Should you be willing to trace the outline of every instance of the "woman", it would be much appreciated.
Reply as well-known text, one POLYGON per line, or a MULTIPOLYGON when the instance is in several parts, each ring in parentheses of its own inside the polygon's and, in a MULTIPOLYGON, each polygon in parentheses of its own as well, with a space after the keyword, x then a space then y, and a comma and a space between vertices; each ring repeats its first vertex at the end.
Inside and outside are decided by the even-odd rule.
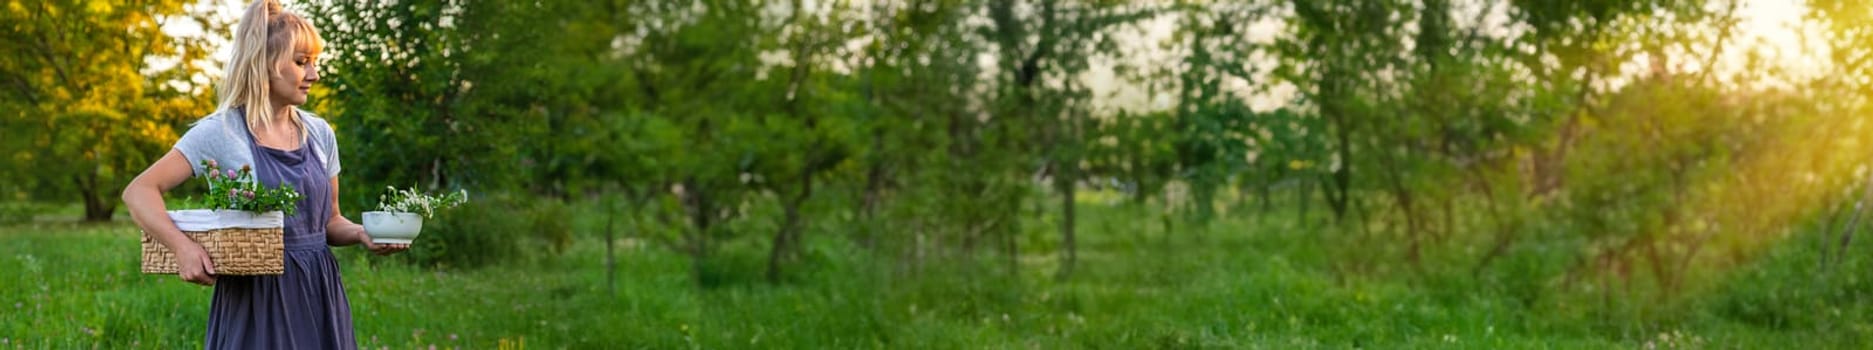
POLYGON ((314 348, 356 348, 349 308, 336 261, 329 247, 361 244, 378 255, 405 251, 408 245, 374 244, 363 227, 340 215, 337 203, 340 165, 334 133, 324 120, 294 107, 305 103, 309 86, 319 79, 316 64, 323 42, 306 18, 284 11, 276 0, 260 0, 248 6, 235 31, 233 53, 220 91, 222 100, 216 112, 196 122, 169 152, 132 181, 122 195, 133 221, 176 254, 180 279, 214 288, 205 348, 255 349, 314 348), (215 276, 214 264, 200 245, 183 235, 165 212, 163 193, 195 175, 203 174, 202 160, 213 160, 225 168, 252 166, 259 182, 269 188, 288 183, 302 193, 295 215, 284 218, 285 266, 282 276, 215 276))

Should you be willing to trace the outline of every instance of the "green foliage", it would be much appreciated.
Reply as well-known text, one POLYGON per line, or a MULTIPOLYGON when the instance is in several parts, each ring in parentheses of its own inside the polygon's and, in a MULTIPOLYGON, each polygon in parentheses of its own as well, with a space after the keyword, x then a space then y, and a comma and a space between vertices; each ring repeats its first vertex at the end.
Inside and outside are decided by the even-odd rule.
MULTIPOLYGON (((1506 264, 1488 280, 1417 283, 1341 276, 1318 266, 1338 247, 1291 229, 1292 221, 1253 221, 1221 216, 1203 235, 1210 241, 1165 241, 1153 222, 1119 214, 1132 209, 1088 204, 1084 274, 1068 282, 1039 277, 1041 269, 1019 275, 988 273, 963 265, 934 265, 922 270, 904 271, 855 245, 816 240, 807 251, 823 252, 814 273, 781 287, 740 284, 711 289, 695 288, 687 278, 687 255, 643 245, 622 246, 615 295, 600 287, 603 251, 592 237, 580 237, 559 259, 506 260, 482 269, 437 271, 396 264, 371 264, 366 251, 345 248, 338 252, 353 310, 377 310, 355 321, 361 347, 487 347, 524 342, 530 347, 761 347, 806 348, 1059 347, 1175 348, 1192 347, 1580 348, 1702 346, 1850 348, 1872 337, 1864 328, 1873 318, 1859 300, 1867 284, 1849 270, 1817 271, 1817 259, 1801 245, 1790 245, 1746 267, 1666 322, 1636 318, 1602 318, 1569 310, 1597 307, 1598 298, 1577 306, 1521 302, 1517 290, 1548 283, 1541 271, 1556 264, 1535 260, 1506 264)), ((165 276, 136 274, 134 253, 97 258, 95 246, 135 246, 125 224, 0 226, 0 269, 22 273, 0 275, 0 340, 22 347, 154 346, 177 347, 199 344, 206 314, 199 311, 203 289, 165 276)), ((725 273, 747 274, 759 259, 732 258, 725 273)), ((1854 258, 1839 267, 1864 268, 1870 259, 1854 258)), ((479 200, 460 209, 489 204, 479 200)))
POLYGON ((1097 120, 1090 139, 1097 140, 1088 145, 1086 160, 1089 173, 1111 177, 1127 192, 1134 203, 1143 204, 1147 198, 1158 196, 1168 182, 1175 180, 1175 168, 1178 163, 1171 139, 1160 136, 1170 133, 1172 117, 1162 114, 1137 116, 1122 114, 1113 118, 1097 120))
POLYGON ((497 195, 464 204, 424 223, 423 232, 412 244, 412 250, 400 255, 401 260, 422 266, 445 268, 472 268, 513 263, 537 256, 535 252, 557 253, 563 251, 571 244, 573 219, 562 204, 542 199, 497 195))
POLYGON ((0 223, 8 224, 29 222, 34 220, 36 216, 48 211, 43 204, 26 201, 8 200, 10 201, 0 201, 0 223))
MULTIPOLYGON (((558 312, 627 304, 651 316, 598 313, 579 320, 627 330, 616 337, 566 326, 541 337, 572 346, 755 347, 1435 347, 1758 345, 1826 330, 1861 337, 1865 316, 1850 310, 1821 316, 1793 311, 1859 303, 1854 279, 1825 276, 1826 284, 1785 284, 1806 265, 1863 268, 1859 260, 1822 258, 1855 248, 1845 243, 1796 245, 1792 239, 1851 240, 1815 217, 1845 222, 1867 181, 1865 136, 1873 99, 1868 10, 1855 1, 1811 1, 1800 31, 1829 50, 1825 74, 1810 76, 1731 57, 1740 49, 1737 1, 1011 1, 939 0, 910 2, 649 0, 641 1, 310 2, 303 8, 321 23, 331 60, 309 107, 334 122, 345 157, 347 189, 414 183, 501 195, 438 218, 404 261, 504 278, 531 264, 584 272, 541 276, 542 292, 593 305, 536 305, 558 312), (592 281, 595 246, 625 248, 624 269, 653 287, 623 289, 630 300, 578 296, 592 281), (564 207, 597 197, 618 201, 601 212, 624 237, 590 244, 597 214, 564 207), (1108 74, 1145 94, 1145 105, 1114 105, 1095 82, 1108 74), (750 310, 744 318, 716 317, 713 303, 750 310), (1069 271, 1076 277, 1044 282, 1040 271, 1069 271), (1124 196, 1123 208, 1086 207, 1124 196)), ((0 57, 0 163, 0 204, 109 193, 136 168, 111 159, 153 160, 185 117, 205 114, 192 66, 150 73, 142 56, 111 51, 155 33, 145 19, 112 6, 53 1, 11 5, 3 42, 35 50, 0 57), (76 32, 82 40, 42 40, 76 32)), ((371 191, 349 191, 342 202, 367 203, 371 191)), ((200 57, 191 41, 180 51, 150 55, 200 57)), ((504 331, 536 324, 495 320, 504 331)), ((423 277, 405 265, 384 269, 423 277)))
POLYGON ((182 0, 122 2, 60 0, 9 3, 0 8, 0 22, 10 24, 0 29, 0 111, 0 198, 10 201, 22 196, 44 201, 82 201, 86 220, 109 220, 119 202, 116 194, 138 173, 165 153, 189 122, 211 112, 211 89, 196 79, 211 52, 208 38, 173 38, 161 29, 166 22, 192 21, 209 31, 225 31, 225 26, 205 11, 189 11, 182 0))
MULTIPOLYGON (((1072 253, 1073 213, 1040 222, 1024 220, 1084 191, 1116 186, 1141 207, 1164 229, 1286 208, 1310 224, 1309 207, 1324 203, 1350 252, 1332 266, 1355 270, 1403 259, 1423 273, 1486 276, 1508 269, 1559 278, 1591 278, 1620 266, 1655 266, 1653 287, 1672 290, 1704 273, 1684 262, 1716 259, 1713 250, 1756 250, 1799 213, 1842 196, 1817 194, 1849 186, 1851 162, 1789 139, 1843 140, 1852 123, 1822 121, 1808 116, 1856 112, 1855 106, 1809 112, 1798 108, 1822 100, 1862 98, 1851 79, 1816 84, 1800 97, 1720 84, 1707 73, 1632 70, 1641 54, 1674 64, 1714 55, 1731 15, 1699 1, 1580 2, 1320 1, 1131 3, 1123 2, 942 1, 878 4, 671 1, 384 4, 315 2, 306 9, 339 25, 329 26, 331 92, 313 103, 338 125, 351 180, 367 186, 415 182, 566 200, 615 196, 634 235, 689 257, 693 279, 736 280, 766 251, 770 280, 784 281, 780 266, 802 262, 811 240, 842 239, 907 265, 996 262, 1011 269, 1031 250, 1072 253), (1758 200, 1780 180, 1772 168, 1815 170, 1821 184, 1774 204, 1775 219, 1748 220, 1724 201, 1758 200), (1106 66, 1166 102, 1162 107, 1093 108, 1101 98, 1082 78, 1106 66), (1172 35, 1157 44, 1176 63, 1134 68, 1116 38, 1169 26, 1172 35), (1801 147, 1802 160, 1763 161, 1788 147, 1801 147), (1056 226, 1064 233, 1058 241, 1036 234, 1056 226), (1265 101, 1286 88, 1295 93, 1286 100, 1265 101), (1748 106, 1729 104, 1739 96, 1756 96, 1748 106), (1454 258, 1434 250, 1468 251, 1454 258)), ((1825 1, 1810 16, 1850 34, 1855 12, 1825 1)), ((1851 49, 1854 36, 1842 35, 1835 46, 1851 49)), ((354 190, 346 201, 368 199, 354 190)))
MULTIPOLYGON (((329 57, 324 66, 329 72, 319 83, 331 92, 308 101, 311 108, 332 120, 345 155, 349 188, 379 188, 395 184, 428 183, 437 188, 504 189, 530 184, 551 185, 555 182, 529 182, 538 178, 564 178, 559 169, 570 167, 542 154, 555 154, 556 144, 536 141, 565 139, 567 132, 566 114, 590 112, 548 102, 585 97, 556 95, 582 87, 543 83, 552 79, 581 77, 572 71, 546 69, 535 57, 560 57, 547 34, 561 31, 540 26, 560 13, 565 3, 470 2, 466 3, 435 2, 416 4, 349 2, 316 2, 305 4, 306 14, 332 25, 321 26, 329 57)), ((374 197, 367 191, 347 192, 345 202, 363 203, 374 197)))
POLYGON ((274 188, 265 188, 256 178, 251 166, 243 165, 240 170, 227 169, 225 173, 214 160, 204 160, 200 162, 207 174, 203 179, 206 184, 207 191, 196 204, 202 209, 221 209, 238 210, 261 213, 279 211, 288 216, 294 215, 299 201, 303 196, 294 189, 291 184, 283 183, 274 188))

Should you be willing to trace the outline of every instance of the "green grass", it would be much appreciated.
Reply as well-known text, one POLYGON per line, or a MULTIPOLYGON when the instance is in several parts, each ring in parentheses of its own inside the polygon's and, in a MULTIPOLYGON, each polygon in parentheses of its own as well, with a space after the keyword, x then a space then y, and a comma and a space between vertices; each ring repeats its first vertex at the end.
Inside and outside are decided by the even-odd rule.
MULTIPOLYGON (((812 236, 791 282, 775 286, 753 281, 764 258, 757 239, 726 247, 713 262, 718 269, 746 271, 744 281, 699 289, 684 256, 653 246, 626 244, 621 251, 615 295, 605 287, 602 241, 584 232, 569 251, 469 270, 431 271, 365 256, 355 248, 338 249, 360 344, 369 348, 493 348, 505 345, 533 348, 1043 348, 1484 348, 1853 348, 1872 340, 1873 282, 1862 276, 1873 263, 1857 257, 1823 280, 1809 273, 1815 260, 1800 244, 1788 244, 1672 307, 1640 318, 1601 309, 1572 307, 1564 294, 1530 304, 1518 296, 1541 284, 1500 276, 1481 279, 1385 272, 1343 276, 1330 267, 1349 254, 1324 233, 1300 228, 1282 215, 1221 220, 1203 230, 1168 234, 1141 209, 1088 204, 1083 210, 1081 263, 1072 279, 1056 280, 1053 229, 1043 221, 1030 224, 1019 274, 1007 275, 999 257, 978 263, 931 264, 913 272, 830 235, 812 236)), ((0 348, 183 348, 200 346, 211 291, 165 276, 138 274, 135 229, 124 222, 94 225, 42 220, 0 227, 0 348)))

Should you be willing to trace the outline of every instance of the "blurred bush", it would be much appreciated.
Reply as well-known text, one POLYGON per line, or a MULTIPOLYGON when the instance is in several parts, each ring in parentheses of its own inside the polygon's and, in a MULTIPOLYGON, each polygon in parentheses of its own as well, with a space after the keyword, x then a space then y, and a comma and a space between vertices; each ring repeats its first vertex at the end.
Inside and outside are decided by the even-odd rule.
POLYGON ((435 217, 425 222, 423 234, 416 239, 407 253, 399 255, 402 260, 419 266, 445 268, 455 267, 472 268, 529 257, 533 252, 562 253, 570 245, 572 236, 571 218, 565 204, 549 198, 501 195, 483 198, 472 198, 470 202, 456 208, 438 212, 435 217))
POLYGON ((50 210, 45 206, 29 201, 0 201, 0 224, 31 222, 37 216, 50 210))

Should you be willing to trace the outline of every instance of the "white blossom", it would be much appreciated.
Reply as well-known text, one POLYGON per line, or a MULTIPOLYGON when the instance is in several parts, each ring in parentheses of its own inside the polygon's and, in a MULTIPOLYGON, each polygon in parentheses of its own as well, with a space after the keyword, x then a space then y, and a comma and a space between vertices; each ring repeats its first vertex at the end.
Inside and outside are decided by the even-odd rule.
POLYGON ((387 186, 388 192, 380 196, 379 211, 417 213, 426 218, 433 217, 434 210, 451 208, 466 202, 468 194, 465 190, 439 195, 432 195, 419 192, 413 188, 400 190, 391 186, 387 186))

